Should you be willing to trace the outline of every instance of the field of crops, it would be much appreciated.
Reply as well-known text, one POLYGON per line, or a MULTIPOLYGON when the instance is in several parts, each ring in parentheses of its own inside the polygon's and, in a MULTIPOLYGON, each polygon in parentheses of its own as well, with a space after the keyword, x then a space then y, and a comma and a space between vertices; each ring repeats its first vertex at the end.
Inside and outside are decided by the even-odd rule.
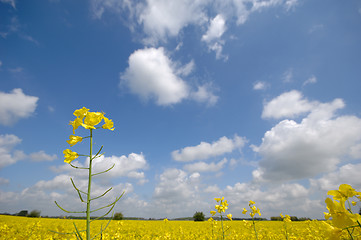
MULTIPOLYGON (((124 220, 120 221, 111 221, 108 227, 102 235, 95 239, 180 239, 222 239, 221 222, 211 222, 207 221, 203 222, 183 221, 151 221, 129 220, 124 220)), ((76 235, 63 235, 49 231, 70 232, 74 231, 73 221, 80 228, 85 228, 85 220, 56 219, 40 218, 32 218, 0 215, 0 239, 76 239, 76 235)), ((258 239, 286 239, 286 230, 288 239, 328 239, 332 234, 332 229, 323 221, 290 222, 286 223, 281 221, 261 221, 256 223, 258 235, 258 239)), ((230 228, 225 233, 225 239, 256 239, 251 221, 224 221, 224 229, 230 228)), ((101 226, 105 226, 108 221, 104 220, 100 220, 92 223, 92 234, 93 236, 100 230, 101 226)), ((343 239, 349 239, 345 231, 343 239)))

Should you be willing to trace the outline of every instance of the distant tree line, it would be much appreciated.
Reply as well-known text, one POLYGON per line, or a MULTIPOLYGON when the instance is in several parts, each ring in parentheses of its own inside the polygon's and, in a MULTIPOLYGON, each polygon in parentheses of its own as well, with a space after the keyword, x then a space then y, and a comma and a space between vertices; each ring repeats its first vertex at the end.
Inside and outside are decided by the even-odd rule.
MULTIPOLYGON (((298 218, 297 216, 290 216, 292 222, 293 221, 303 221, 312 220, 311 218, 305 217, 298 218)), ((281 221, 283 220, 282 217, 278 216, 273 216, 275 217, 271 217, 270 220, 273 221, 281 221)))

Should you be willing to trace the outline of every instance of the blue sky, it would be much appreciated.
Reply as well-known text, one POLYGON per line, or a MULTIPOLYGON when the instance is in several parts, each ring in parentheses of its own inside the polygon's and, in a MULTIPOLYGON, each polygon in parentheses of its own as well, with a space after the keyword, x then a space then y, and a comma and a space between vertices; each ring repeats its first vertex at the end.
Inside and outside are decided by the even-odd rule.
MULTIPOLYGON (((215 204, 214 197, 224 196, 230 204, 229 212, 235 217, 242 217, 241 208, 247 207, 249 199, 255 201, 264 217, 276 216, 281 213, 322 219, 328 190, 335 189, 342 183, 347 183, 360 190, 361 152, 361 77, 361 5, 360 1, 258 0, 172 0, 154 0, 132 1, 97 0, 81 1, 53 0, 32 1, 0 0, 0 212, 16 213, 24 209, 40 209, 43 216, 64 214, 52 203, 56 200, 67 209, 78 210, 82 207, 70 182, 71 176, 80 187, 85 188, 87 179, 83 172, 75 171, 64 162, 62 151, 69 147, 66 142, 73 129, 67 124, 74 119, 73 111, 84 106, 93 111, 102 111, 115 122, 115 132, 98 130, 95 134, 95 148, 104 145, 104 156, 93 166, 99 171, 113 162, 116 166, 109 174, 97 177, 93 190, 98 193, 110 186, 115 188, 102 201, 110 202, 124 190, 125 194, 115 209, 126 216, 151 217, 177 217, 192 216, 195 211, 202 211, 208 214, 215 204)), ((71 149, 86 154, 87 143, 79 143, 71 149)), ((75 162, 82 167, 86 158, 80 158, 75 162)), ((79 130, 77 134, 85 136, 87 132, 79 130)), ((94 208, 103 203, 94 201, 94 208)))

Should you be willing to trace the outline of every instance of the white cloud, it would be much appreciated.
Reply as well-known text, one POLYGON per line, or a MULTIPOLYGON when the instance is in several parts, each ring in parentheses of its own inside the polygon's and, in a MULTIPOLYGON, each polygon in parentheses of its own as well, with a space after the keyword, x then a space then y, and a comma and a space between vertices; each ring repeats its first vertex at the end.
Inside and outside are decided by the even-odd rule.
POLYGON ((158 105, 169 105, 177 103, 188 97, 188 92, 189 92, 187 84, 179 77, 175 74, 176 70, 173 65, 172 61, 166 56, 163 48, 145 48, 134 52, 129 58, 129 66, 121 77, 122 80, 127 84, 131 91, 133 93, 146 100, 150 98, 155 98, 158 105))
POLYGON ((203 35, 201 40, 207 43, 209 49, 216 52, 216 58, 219 59, 223 57, 227 60, 227 57, 222 55, 222 51, 224 42, 221 38, 227 28, 226 27, 226 22, 224 18, 220 13, 216 17, 211 20, 208 28, 207 32, 203 35))
POLYGON ((202 37, 202 41, 209 42, 214 41, 212 40, 217 40, 222 37, 223 34, 226 30, 226 22, 224 18, 221 14, 218 14, 215 18, 210 21, 210 23, 209 27, 207 31, 202 37))
POLYGON ((216 58, 227 60, 227 56, 222 54, 222 49, 225 42, 221 37, 227 28, 226 18, 231 25, 235 18, 238 25, 244 24, 252 13, 261 11, 271 7, 284 6, 288 12, 297 5, 297 1, 293 0, 270 0, 266 1, 254 0, 249 0, 245 1, 241 0, 216 1, 202 0, 148 0, 133 2, 129 0, 123 0, 119 1, 113 0, 93 0, 91 5, 93 13, 96 18, 101 19, 106 11, 112 12, 118 14, 121 19, 128 18, 125 22, 133 32, 142 32, 146 35, 142 40, 145 45, 155 46, 162 42, 166 42, 168 38, 176 37, 181 35, 183 29, 189 26, 194 26, 198 29, 207 29, 200 40, 207 42, 209 50, 216 52, 216 58), (218 14, 209 23, 208 20, 212 18, 208 13, 218 14), (141 31, 135 29, 140 27, 141 31))
POLYGON ((253 88, 255 90, 263 90, 267 88, 267 83, 265 82, 259 81, 261 82, 258 82, 254 83, 253 88))
POLYGON ((192 164, 186 164, 183 168, 189 172, 217 172, 221 170, 225 165, 228 162, 226 158, 225 158, 217 163, 215 163, 213 162, 209 164, 204 162, 199 162, 192 164))
POLYGON ((169 58, 166 54, 163 48, 146 48, 135 51, 129 58, 129 66, 121 76, 121 85, 124 84, 129 87, 130 91, 143 99, 143 100, 154 99, 158 105, 166 106, 178 103, 186 99, 193 99, 199 102, 205 102, 211 105, 217 101, 217 97, 209 90, 209 85, 205 85, 198 88, 198 92, 193 92, 190 86, 179 76, 186 76, 190 74, 194 68, 194 60, 184 66, 180 66, 169 58))
POLYGON ((273 118, 277 119, 289 117, 296 117, 300 115, 311 111, 319 103, 315 102, 311 102, 304 98, 300 92, 296 90, 292 90, 292 91, 284 93, 268 102, 264 104, 264 108, 262 114, 262 118, 273 118))
POLYGON ((303 84, 303 86, 307 85, 308 84, 313 84, 317 82, 317 78, 313 75, 311 77, 306 80, 303 84))
POLYGON ((13 150, 13 149, 16 145, 20 144, 22 140, 16 136, 11 134, 6 134, 4 135, 0 135, 0 169, 2 168, 16 163, 16 162, 25 158, 25 154, 21 151, 17 150, 13 150))
MULTIPOLYGON (((140 185, 148 181, 147 180, 143 171, 148 169, 148 164, 143 154, 132 153, 127 156, 124 155, 120 156, 114 156, 106 157, 103 155, 97 158, 93 162, 93 173, 98 173, 104 171, 108 169, 114 165, 114 167, 109 171, 103 174, 98 175, 99 178, 108 180, 112 178, 117 178, 124 177, 136 179, 140 185)), ((51 170, 56 173, 60 173, 64 172, 70 175, 76 176, 83 179, 87 179, 87 172, 83 171, 79 171, 73 168, 69 164, 65 164, 60 166, 55 167, 51 167, 51 170)), ((81 162, 77 161, 73 161, 72 164, 79 167, 87 167, 89 162, 88 158, 81 162)))
POLYGON ((232 212, 233 216, 246 217, 250 216, 241 214, 243 208, 249 209, 248 204, 250 200, 255 201, 256 205, 260 210, 263 217, 279 216, 280 213, 301 217, 308 217, 319 218, 323 216, 322 212, 325 208, 321 200, 310 200, 310 190, 297 183, 281 184, 266 187, 251 183, 237 183, 232 186, 228 186, 223 190, 222 194, 229 203, 229 207, 228 211, 232 212))
POLYGON ((52 161, 56 159, 58 157, 54 154, 52 155, 46 154, 42 149, 41 151, 32 153, 29 155, 31 160, 35 162, 50 161, 52 161))
POLYGON ((324 175, 318 179, 311 179, 310 182, 312 188, 316 190, 321 190, 325 192, 326 192, 333 189, 338 189, 339 185, 342 184, 347 184, 351 185, 354 189, 359 189, 361 188, 361 184, 359 180, 359 177, 361 169, 361 163, 357 163, 359 164, 347 164, 342 166, 335 171, 324 175))
POLYGON ((206 203, 201 200, 200 196, 201 192, 200 183, 200 174, 196 172, 189 175, 185 172, 175 168, 167 169, 159 176, 159 181, 155 188, 153 196, 153 200, 150 204, 150 209, 152 216, 159 217, 191 216, 193 215, 195 211, 205 211, 202 209, 208 209, 209 207, 206 203))
POLYGON ((200 103, 206 103, 209 105, 207 106, 212 106, 216 104, 218 100, 219 97, 213 94, 212 87, 212 85, 210 84, 204 84, 206 85, 198 86, 198 91, 192 92, 190 94, 190 98, 200 103))
POLYGON ((212 143, 202 142, 199 145, 195 146, 186 147, 180 150, 176 150, 172 152, 172 156, 174 160, 184 162, 188 162, 196 160, 204 160, 213 157, 222 155, 226 153, 230 153, 236 149, 241 149, 244 145, 246 141, 244 138, 235 135, 234 139, 228 139, 226 136, 222 137, 217 141, 212 143))
POLYGON ((28 118, 34 113, 37 106, 38 97, 31 96, 25 95, 21 89, 13 89, 10 93, 0 92, 0 124, 8 126, 16 123, 19 119, 24 118, 28 118))
POLYGON ((145 183, 145 174, 140 170, 146 170, 148 167, 147 161, 142 153, 140 154, 132 153, 127 156, 123 155, 119 157, 115 156, 107 157, 102 156, 96 159, 93 164, 94 172, 100 172, 105 170, 115 164, 114 168, 105 174, 100 176, 110 178, 123 177, 133 178, 140 181, 140 183, 145 183))
MULTIPOLYGON (((280 122, 270 130, 265 133, 260 146, 253 146, 254 151, 258 152, 263 157, 259 163, 259 168, 252 173, 256 180, 266 180, 283 181, 287 180, 309 178, 321 173, 326 173, 334 170, 343 159, 347 160, 358 155, 357 150, 360 145, 361 135, 361 119, 354 116, 336 116, 335 111, 345 106, 341 99, 336 99, 329 103, 312 103, 313 107, 309 106, 309 102, 300 101, 298 96, 296 101, 292 101, 295 105, 296 111, 290 112, 287 115, 309 111, 311 112, 299 123, 292 120, 284 120, 280 122), (299 105, 303 106, 301 109, 299 105)), ((291 104, 286 107, 291 109, 291 104)))
POLYGON ((142 10, 138 17, 139 24, 143 25, 143 31, 147 34, 148 38, 143 41, 149 44, 155 44, 160 40, 165 42, 168 36, 173 37, 178 35, 181 29, 191 24, 199 25, 205 22, 206 17, 204 12, 204 8, 207 1, 205 0, 175 0, 171 1, 165 0, 147 0, 146 5, 142 10))

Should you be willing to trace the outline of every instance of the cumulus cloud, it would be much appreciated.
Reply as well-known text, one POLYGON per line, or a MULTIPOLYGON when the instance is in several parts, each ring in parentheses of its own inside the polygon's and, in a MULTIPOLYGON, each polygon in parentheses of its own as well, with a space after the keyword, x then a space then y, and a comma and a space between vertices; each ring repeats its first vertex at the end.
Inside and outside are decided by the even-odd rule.
POLYGON ((145 40, 146 43, 154 44, 160 40, 165 41, 168 36, 172 37, 177 36, 182 29, 188 25, 193 24, 197 25, 205 22, 206 16, 204 12, 204 7, 207 1, 201 0, 176 0, 172 1, 164 0, 147 0, 146 4, 138 18, 139 23, 143 25, 143 30, 148 36, 145 40))
POLYGON ((202 37, 202 41, 206 42, 208 46, 209 49, 216 52, 216 58, 219 59, 223 57, 227 60, 227 56, 223 56, 222 51, 224 42, 221 38, 227 28, 226 27, 226 21, 224 17, 220 14, 219 13, 216 17, 211 20, 207 31, 202 37))
POLYGON ((29 155, 31 160, 35 162, 50 161, 52 161, 56 159, 58 157, 54 154, 52 155, 46 154, 42 149, 41 151, 32 153, 29 155))
POLYGON ((315 102, 311 102, 303 97, 302 93, 296 90, 292 90, 292 91, 284 93, 268 102, 264 104, 264 106, 262 114, 262 118, 273 118, 277 119, 291 117, 296 117, 300 115, 311 111, 319 103, 315 102))
POLYGON ((216 104, 218 100, 219 97, 215 95, 214 95, 211 84, 204 84, 206 85, 198 86, 198 87, 197 91, 194 91, 190 93, 190 98, 195 100, 197 102, 201 103, 205 103, 209 106, 212 106, 216 104))
POLYGON ((234 139, 230 139, 226 137, 221 137, 218 141, 210 143, 205 142, 201 142, 199 145, 195 146, 186 147, 180 150, 176 150, 172 152, 172 156, 174 160, 184 162, 188 162, 196 160, 204 160, 213 157, 222 155, 226 153, 230 153, 236 149, 241 149, 244 145, 246 141, 244 138, 235 135, 234 139))
POLYGON ((147 48, 138 50, 131 54, 128 61, 129 65, 123 74, 121 74, 121 85, 126 85, 132 93, 137 95, 144 100, 155 99, 156 104, 165 106, 175 104, 187 99, 193 99, 199 102, 205 102, 213 105, 217 100, 217 97, 211 92, 209 87, 206 85, 199 87, 197 91, 192 91, 191 87, 180 77, 182 76, 186 76, 190 74, 194 67, 194 62, 192 61, 184 66, 180 66, 169 58, 166 54, 164 49, 162 47, 158 48, 147 48))
POLYGON ((359 176, 361 169, 361 163, 355 164, 353 164, 349 163, 342 166, 335 171, 324 175, 321 177, 317 179, 311 179, 310 182, 312 188, 316 190, 321 190, 325 192, 326 192, 333 189, 338 189, 339 185, 342 184, 347 184, 351 185, 354 189, 359 189, 361 188, 361 184, 359 180, 359 176))
MULTIPOLYGON (((237 183, 232 186, 228 186, 222 191, 222 195, 231 203, 229 211, 233 213, 236 212, 242 212, 242 208, 248 208, 248 204, 249 200, 255 201, 257 207, 261 210, 262 216, 277 216, 281 213, 297 216, 302 216, 307 217, 303 214, 307 211, 307 216, 316 218, 322 216, 322 211, 325 208, 319 200, 310 200, 310 190, 297 183, 279 184, 272 186, 264 187, 250 182, 248 183, 237 183)), ((243 218, 246 215, 242 215, 243 218)))
MULTIPOLYGON (((104 171, 115 165, 110 171, 105 174, 98 175, 102 179, 107 179, 125 177, 137 180, 140 185, 148 181, 146 180, 144 170, 148 169, 148 164, 143 154, 132 153, 127 156, 124 155, 120 156, 114 156, 106 157, 103 155, 96 159, 93 163, 93 172, 95 173, 104 171)), ((73 176, 76 176, 85 180, 87 179, 87 173, 83 171, 79 171, 71 167, 67 164, 62 165, 54 167, 51 167, 51 170, 56 173, 66 173, 73 176)), ((85 159, 84 162, 77 161, 73 161, 72 164, 79 167, 88 167, 88 159, 85 159)))
POLYGON ((145 175, 142 170, 146 170, 148 168, 148 164, 143 154, 132 153, 127 156, 123 155, 119 157, 115 156, 107 157, 102 156, 95 161, 93 165, 94 169, 94 172, 100 172, 110 167, 114 164, 114 168, 108 172, 104 176, 113 178, 120 177, 125 177, 137 179, 141 183, 146 182, 145 175))
POLYGON ((175 0, 171 1, 163 0, 149 0, 133 2, 129 0, 116 1, 114 0, 93 0, 91 5, 93 13, 96 18, 101 19, 106 11, 112 12, 117 14, 123 19, 127 16, 127 24, 134 33, 138 27, 145 36, 142 41, 145 45, 152 46, 159 45, 160 42, 166 42, 168 38, 180 36, 183 29, 189 26, 194 26, 202 31, 206 29, 202 36, 201 40, 206 42, 209 50, 216 52, 216 58, 227 60, 227 56, 223 55, 222 50, 226 40, 220 40, 227 27, 226 18, 232 25, 235 18, 237 25, 244 24, 252 13, 261 11, 267 8, 279 6, 285 7, 287 11, 293 9, 297 4, 297 0, 291 0, 283 1, 277 0, 261 1, 257 0, 241 1, 232 0, 228 1, 188 0, 175 0), (214 18, 207 13, 217 13, 214 18))
POLYGON ((217 163, 215 163, 213 162, 209 164, 204 162, 199 162, 192 164, 186 164, 183 168, 189 172, 217 172, 221 170, 225 165, 228 162, 226 158, 225 158, 217 163))
POLYGON ((16 145, 20 144, 22 140, 16 136, 11 134, 7 134, 3 135, 0 135, 0 169, 5 167, 16 163, 16 162, 25 158, 25 154, 22 151, 18 150, 13 150, 16 145))
POLYGON ((19 119, 24 118, 28 118, 34 113, 37 106, 38 97, 31 96, 25 95, 21 89, 13 89, 10 93, 0 92, 0 124, 7 126, 15 124, 19 119))
MULTIPOLYGON (((306 100, 302 100, 298 92, 289 92, 286 96, 290 94, 295 96, 283 99, 284 95, 275 99, 276 104, 273 107, 279 106, 279 111, 284 112, 283 116, 288 116, 303 112, 309 111, 309 114, 299 123, 293 120, 284 120, 280 122, 270 130, 265 133, 260 146, 253 146, 253 150, 262 156, 258 169, 253 172, 253 175, 256 180, 264 180, 281 181, 314 177, 318 174, 333 171, 336 167, 343 159, 347 160, 357 156, 361 138, 361 119, 354 116, 337 116, 336 111, 344 107, 344 103, 340 98, 328 103, 311 103, 306 100), (289 99, 291 103, 295 104, 294 109, 296 110, 284 111, 282 108, 285 99, 289 99)), ((286 109, 290 109, 293 107, 287 103, 286 109)), ((270 107, 266 105, 265 108, 270 107)))
POLYGON ((165 53, 163 48, 145 48, 134 52, 129 58, 129 66, 121 77, 121 78, 127 85, 130 88, 131 92, 146 100, 150 98, 155 98, 158 105, 170 105, 179 102, 188 97, 189 89, 188 91, 188 86, 185 81, 175 74, 176 70, 174 65, 165 53))
POLYGON ((166 169, 159 177, 159 181, 156 186, 154 190, 153 197, 153 201, 151 204, 153 211, 154 216, 158 216, 161 214, 162 217, 171 216, 191 216, 195 211, 194 207, 197 206, 197 209, 204 209, 208 206, 200 199, 200 174, 196 172, 189 175, 185 171, 175 168, 170 169, 166 169))

